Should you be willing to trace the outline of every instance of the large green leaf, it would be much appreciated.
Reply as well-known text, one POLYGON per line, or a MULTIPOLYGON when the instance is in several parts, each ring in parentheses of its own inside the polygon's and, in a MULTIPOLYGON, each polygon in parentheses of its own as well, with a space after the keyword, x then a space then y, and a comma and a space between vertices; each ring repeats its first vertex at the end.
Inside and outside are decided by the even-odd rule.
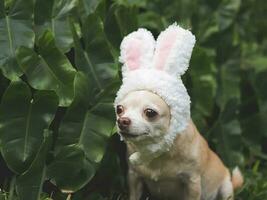
MULTIPOLYGON (((251 78, 252 86, 253 86, 255 91, 256 91, 257 98, 259 105, 261 111, 263 112, 267 112, 267 93, 266 88, 267 78, 266 80, 267 74, 267 69, 263 70, 260 71, 256 72, 255 72, 251 78)), ((266 62, 265 64, 267 64, 266 62)), ((258 67, 259 69, 259 66, 258 67)))
POLYGON ((150 30, 157 30, 159 33, 162 30, 164 30, 164 24, 162 20, 157 20, 161 17, 159 13, 151 11, 146 12, 142 13, 141 13, 137 15, 138 17, 138 25, 141 27, 146 27, 150 30))
POLYGON ((77 0, 36 0, 34 15, 34 20, 36 27, 36 32, 38 36, 41 36, 45 30, 49 29, 53 31, 52 32, 55 38, 56 44, 63 52, 67 52, 71 48, 73 41, 71 31, 69 26, 68 17, 70 13, 76 5, 77 4, 77 0))
POLYGON ((215 74, 216 76, 216 70, 214 64, 214 54, 211 50, 211 52, 207 49, 199 47, 195 47, 193 52, 191 64, 191 68, 194 69, 190 71, 190 74, 193 86, 192 89, 192 99, 197 102, 195 102, 194 105, 194 109, 195 109, 203 115, 208 117, 211 113, 214 106, 214 98, 216 93, 217 87, 216 79, 215 74))
POLYGON ((88 109, 91 96, 91 92, 94 86, 94 85, 90 83, 89 79, 81 72, 78 72, 75 78, 74 83, 74 90, 75 96, 74 100, 71 105, 68 109, 66 113, 59 129, 59 133, 58 138, 56 150, 59 147, 63 146, 77 143, 81 134, 83 127, 83 122, 88 109))
POLYGON ((9 168, 16 173, 21 173, 28 169, 30 165, 33 161, 36 155, 36 149, 38 149, 42 142, 43 134, 43 130, 48 128, 54 117, 57 108, 58 102, 55 92, 43 91, 36 92, 33 98, 32 97, 31 92, 28 86, 22 81, 15 81, 10 84, 3 97, 0 108, 0 130, 1 152, 9 168))
POLYGON ((198 46, 194 48, 192 58, 190 64, 190 68, 189 72, 190 76, 190 79, 192 83, 192 89, 190 90, 190 94, 192 101, 192 117, 198 128, 204 134, 207 130, 207 122, 206 118, 210 116, 213 111, 215 104, 214 100, 216 93, 217 89, 216 74, 216 69, 214 65, 214 61, 215 53, 210 49, 202 48, 198 46))
POLYGON ((30 85, 34 88, 40 90, 51 90, 55 91, 59 98, 59 102, 61 106, 67 106, 71 104, 73 97, 73 82, 76 71, 66 57, 56 48, 53 36, 48 30, 38 41, 39 51, 40 55, 38 55, 31 49, 24 47, 19 48, 17 52, 17 57, 18 61, 21 66, 23 71, 27 77, 30 85))
POLYGON ((75 191, 79 189, 90 181, 95 172, 95 164, 100 162, 105 152, 106 144, 107 140, 112 133, 114 125, 114 117, 113 104, 110 102, 100 102, 91 109, 88 110, 88 103, 87 101, 90 97, 88 85, 88 79, 82 73, 78 73, 75 79, 75 98, 72 104, 69 108, 60 126, 56 149, 55 161, 51 165, 49 169, 51 176, 62 190, 75 191), (64 169, 57 167, 62 165, 64 162, 64 169), (75 177, 75 181, 73 181, 73 177, 75 177))
POLYGON ((212 134, 213 138, 212 141, 215 143, 217 152, 219 152, 219 154, 223 159, 226 163, 228 165, 233 167, 237 165, 238 164, 242 164, 243 158, 243 154, 239 153, 242 147, 240 144, 240 142, 242 134, 239 120, 238 119, 238 115, 239 111, 238 104, 239 104, 238 99, 234 98, 233 99, 229 99, 225 106, 223 108, 222 112, 221 112, 219 117, 214 125, 211 130, 209 134, 212 134))
POLYGON ((51 132, 50 134, 48 129, 44 131, 44 136, 43 141, 34 160, 29 168, 26 172, 21 175, 18 176, 16 182, 16 189, 20 200, 38 200, 42 191, 43 182, 44 182, 46 174, 46 168, 45 164, 47 153, 51 144, 51 132))
MULTIPOLYGON (((267 126, 266 122, 267 112, 267 93, 266 89, 267 79, 266 80, 267 74, 267 69, 262 68, 261 69, 261 65, 257 65, 257 68, 255 72, 251 74, 250 80, 253 88, 254 89, 256 98, 258 105, 259 110, 256 116, 253 116, 252 120, 245 124, 248 129, 251 130, 253 126, 254 125, 258 131, 257 132, 261 133, 257 138, 261 139, 260 138, 259 136, 263 135, 267 136, 267 126)), ((254 136, 250 134, 250 137, 254 136)), ((248 116, 251 117, 250 113, 248 116)), ((265 62, 266 65, 266 61, 265 62)))
MULTIPOLYGON (((82 72, 90 77, 92 77, 92 80, 94 80, 92 75, 95 73, 94 70, 93 66, 91 62, 88 57, 88 55, 84 50, 80 41, 80 39, 77 32, 75 28, 74 21, 72 20, 70 20, 71 28, 73 36, 74 41, 75 59, 75 65, 78 69, 79 71, 83 71, 82 72)), ((95 81, 93 82, 97 82, 99 80, 95 78, 95 81)))
MULTIPOLYGON (((107 15, 105 19, 104 27, 106 35, 113 47, 118 51, 120 47, 120 44, 122 40, 123 36, 125 36, 129 33, 136 30, 138 27, 137 12, 137 8, 135 7, 126 7, 122 5, 112 5, 109 9, 107 15)), ((119 52, 116 52, 118 57, 119 52)))
POLYGON ((239 67, 240 63, 236 60, 228 60, 230 61, 221 66, 221 68, 219 72, 219 85, 217 93, 217 102, 221 109, 223 110, 225 106, 228 102, 231 99, 235 99, 239 101, 240 101, 240 86, 239 88, 240 80, 240 71, 239 67))
POLYGON ((87 111, 89 105, 88 102, 90 95, 91 88, 92 86, 87 77, 80 72, 76 75, 74 83, 75 93, 75 98, 73 102, 69 108, 66 115, 63 120, 62 124, 59 131, 58 141, 56 147, 56 153, 54 162, 49 166, 49 175, 52 179, 60 188, 66 192, 69 191, 76 191, 82 187, 91 179, 95 172, 95 169, 92 162, 88 160, 85 156, 84 150, 78 145, 81 135, 83 128, 83 121, 87 111), (73 181, 73 176, 75 178, 73 181))
POLYGON ((85 155, 83 150, 77 145, 69 145, 61 148, 59 152, 55 156, 55 160, 49 166, 48 171, 48 175, 52 182, 56 184, 60 188, 62 192, 67 193, 72 193, 80 189, 91 180, 95 173, 95 168, 91 161, 88 160, 85 155))
POLYGON ((17 63, 15 57, 15 51, 18 47, 22 45, 27 47, 32 48, 34 44, 34 33, 32 29, 33 17, 33 0, 28 0, 26 1, 20 0, 13 1, 7 13, 4 6, 4 0, 0 0, 0 50, 1 48, 0 55, 0 67, 4 76, 10 79, 14 79, 23 74, 17 63))
MULTIPOLYGON (((104 31, 104 26, 103 21, 99 15, 99 5, 96 13, 92 13, 87 16, 85 20, 82 20, 82 39, 81 41, 74 24, 74 20, 71 20, 72 33, 74 38, 75 60, 76 67, 81 71, 85 73, 90 79, 94 81, 95 88, 94 93, 96 94, 103 91, 107 85, 111 83, 117 74, 118 68, 118 60, 117 62, 118 53, 112 46, 106 36, 107 32, 104 31)), ((106 19, 109 19, 108 15, 106 19)), ((96 6, 94 9, 96 9, 97 5, 96 6)))
POLYGON ((92 80, 93 80, 96 87, 94 92, 96 93, 104 89, 113 79, 117 73, 117 65, 113 58, 111 49, 105 35, 103 28, 103 24, 100 17, 96 15, 92 14, 87 18, 82 30, 83 38, 85 42, 85 49, 83 49, 78 36, 74 27, 74 25, 72 22, 72 29, 75 45, 75 62, 78 69, 83 72, 92 80))
POLYGON ((106 3, 102 0, 89 0, 91 1, 85 0, 81 0, 77 3, 79 3, 78 7, 79 17, 83 20, 85 20, 87 16, 95 12, 101 2, 104 3, 106 3))
POLYGON ((239 10, 241 4, 241 0, 223 0, 218 9, 217 21, 219 26, 220 31, 221 30, 224 30, 230 26, 235 20, 235 18, 239 10))
POLYGON ((102 0, 92 0, 90 1, 86 0, 82 0, 84 8, 85 8, 87 14, 90 14, 94 12, 101 1, 102 0))

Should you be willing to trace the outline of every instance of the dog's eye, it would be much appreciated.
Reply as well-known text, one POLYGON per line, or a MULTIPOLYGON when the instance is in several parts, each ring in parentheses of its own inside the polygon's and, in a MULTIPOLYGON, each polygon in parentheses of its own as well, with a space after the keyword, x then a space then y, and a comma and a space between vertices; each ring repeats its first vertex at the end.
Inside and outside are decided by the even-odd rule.
POLYGON ((144 114, 145 112, 145 114, 148 119, 152 119, 156 117, 158 114, 157 112, 151 109, 145 109, 144 114))
POLYGON ((116 108, 116 113, 119 115, 123 113, 124 109, 122 105, 118 105, 116 108))

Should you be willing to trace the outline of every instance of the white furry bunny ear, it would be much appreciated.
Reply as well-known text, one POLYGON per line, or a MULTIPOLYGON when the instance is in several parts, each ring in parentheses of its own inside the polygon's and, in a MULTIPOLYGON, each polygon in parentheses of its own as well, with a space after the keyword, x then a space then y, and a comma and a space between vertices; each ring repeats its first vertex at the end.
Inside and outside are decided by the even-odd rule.
POLYGON ((156 48, 154 58, 154 68, 165 71, 172 75, 179 76, 183 75, 188 68, 189 62, 195 42, 195 36, 188 30, 183 29, 175 23, 167 28, 167 29, 160 34, 157 40, 156 44, 156 48))
POLYGON ((141 28, 136 31, 126 36, 123 40, 120 47, 121 51, 121 56, 120 54, 119 60, 122 64, 123 62, 122 71, 123 73, 141 68, 146 68, 150 66, 149 61, 150 63, 153 57, 155 44, 155 40, 151 32, 141 28))

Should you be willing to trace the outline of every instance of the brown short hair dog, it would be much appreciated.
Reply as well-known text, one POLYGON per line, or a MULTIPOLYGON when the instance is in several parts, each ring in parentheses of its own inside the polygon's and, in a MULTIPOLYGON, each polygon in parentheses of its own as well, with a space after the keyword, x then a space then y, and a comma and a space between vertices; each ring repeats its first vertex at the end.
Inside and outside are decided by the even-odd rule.
POLYGON ((174 24, 161 33, 156 42, 150 32, 144 29, 140 29, 130 34, 122 40, 120 61, 122 62, 123 82, 115 100, 118 130, 120 134, 127 144, 129 161, 129 174, 130 200, 139 200, 142 193, 142 185, 146 184, 153 195, 164 199, 197 200, 213 200, 217 199, 228 200, 233 199, 233 189, 242 186, 243 178, 237 167, 232 175, 215 153, 210 149, 207 143, 197 130, 190 116, 190 98, 181 79, 188 67, 193 47, 195 43, 195 38, 191 32, 174 24))
MULTIPOLYGON (((240 187, 244 181, 238 168, 233 170, 232 177, 229 171, 218 157, 209 147, 204 138, 200 135, 191 119, 186 129, 182 134, 178 134, 171 149, 148 163, 135 164, 129 163, 129 171, 128 175, 130 192, 130 200, 137 200, 141 198, 143 184, 146 184, 151 194, 159 198, 165 199, 204 200, 211 200, 216 199, 229 200, 233 199, 233 189, 240 187)), ((151 132, 160 132, 163 134, 168 128, 170 117, 170 113, 168 105, 157 95, 151 92, 145 91, 136 91, 128 94, 117 106, 117 123, 121 134, 126 142, 129 156, 138 151, 139 143, 143 146, 142 139, 146 137, 151 137, 152 141, 154 137, 147 134, 154 134, 151 132)))

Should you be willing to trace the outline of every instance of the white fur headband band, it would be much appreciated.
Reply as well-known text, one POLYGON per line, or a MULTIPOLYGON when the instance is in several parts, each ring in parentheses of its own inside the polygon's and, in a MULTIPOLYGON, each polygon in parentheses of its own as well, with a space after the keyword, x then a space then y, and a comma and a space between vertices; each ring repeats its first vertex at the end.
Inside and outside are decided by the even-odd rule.
MULTIPOLYGON (((170 128, 164 139, 167 149, 169 148, 178 133, 181 133, 186 127, 190 118, 190 98, 182 82, 181 77, 188 68, 191 55, 195 42, 195 37, 191 32, 182 28, 176 24, 172 24, 165 31, 161 32, 156 42, 151 33, 145 29, 139 29, 124 38, 121 44, 121 54, 119 59, 121 63, 123 63, 122 69, 123 75, 123 83, 117 94, 115 101, 115 107, 129 92, 139 90, 147 90, 158 94, 170 106, 171 117, 170 128)), ((156 151, 162 147, 156 146, 151 148, 152 151, 156 151)))

